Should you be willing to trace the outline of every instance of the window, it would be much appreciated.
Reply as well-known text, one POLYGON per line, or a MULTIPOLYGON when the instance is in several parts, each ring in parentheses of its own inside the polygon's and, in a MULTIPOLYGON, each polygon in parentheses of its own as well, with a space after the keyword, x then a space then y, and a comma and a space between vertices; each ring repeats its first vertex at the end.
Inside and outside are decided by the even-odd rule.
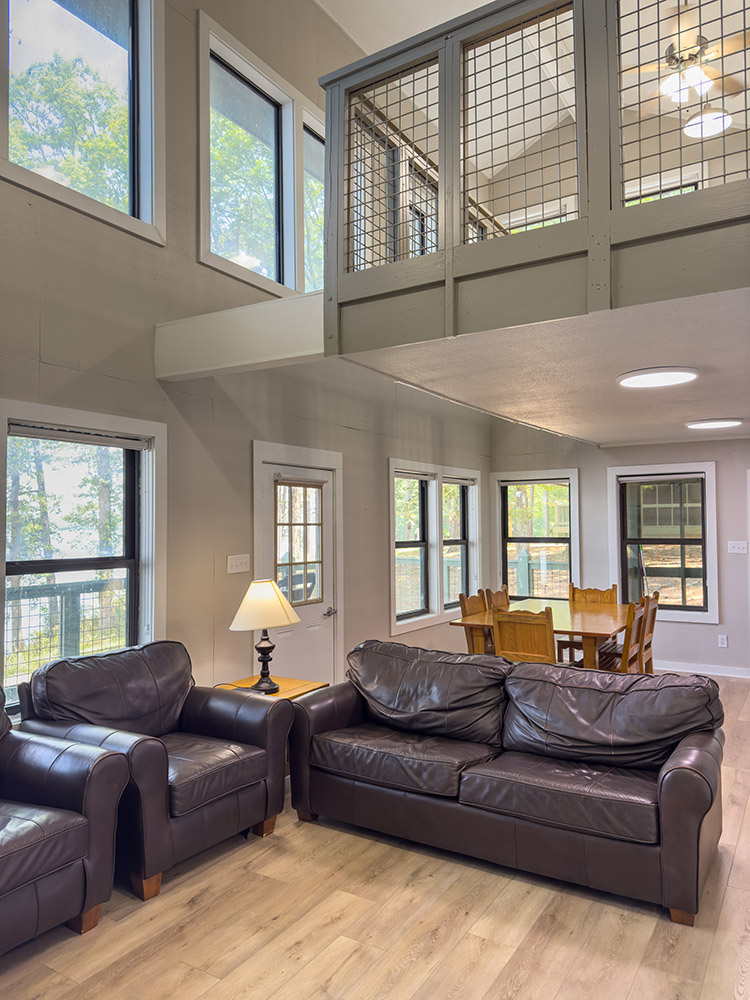
POLYGON ((324 127, 321 113, 314 105, 201 11, 199 15, 200 49, 200 261, 277 296, 290 294, 287 290, 314 291, 323 287, 324 179, 324 127))
POLYGON ((695 183, 666 189, 656 190, 642 196, 626 199, 624 203, 624 207, 656 201, 697 190, 699 185, 695 183))
POLYGON ((1 446, 7 458, 5 500, 0 512, 4 519, 4 585, 0 590, 4 621, 4 667, 1 679, 11 706, 16 700, 16 689, 38 666, 58 657, 100 652, 155 638, 164 632, 165 458, 166 434, 162 425, 0 400, 1 446))
POLYGON ((507 584, 510 596, 520 598, 538 597, 567 599, 572 576, 571 551, 570 482, 563 480, 505 482, 501 486, 502 536, 502 579, 507 584))
POLYGON ((324 201, 325 147, 324 140, 306 126, 303 130, 304 210, 304 250, 305 292, 322 290, 324 282, 324 201))
POLYGON ((610 578, 619 581, 623 600, 637 601, 642 594, 644 577, 649 591, 660 590, 660 620, 718 624, 718 568, 715 464, 710 462, 673 465, 615 467, 608 469, 608 498, 610 578))
POLYGON ((707 611, 707 600, 704 516, 705 505, 703 477, 677 479, 657 478, 647 481, 620 480, 621 568, 622 593, 628 602, 639 601, 645 588, 650 593, 658 589, 660 608, 707 611))
POLYGON ((459 594, 478 590, 480 575, 478 495, 479 472, 412 463, 405 467, 391 459, 392 575, 392 635, 450 619, 459 605, 459 594))
POLYGON ((323 601, 322 560, 322 485, 277 482, 275 486, 275 510, 276 532, 275 566, 276 580, 279 588, 293 606, 316 603, 323 601))
MULTIPOLYGON (((4 175, 12 180, 116 224, 154 238, 153 227, 157 226, 155 195, 157 164, 160 182, 163 169, 161 144, 152 121, 155 107, 161 113, 162 93, 154 94, 155 66, 155 25, 161 22, 161 0, 9 0, 7 25, 9 42, 7 125, 7 149, 0 149, 4 175), (148 224, 138 227, 133 220, 148 224)), ((163 205, 159 206, 159 221, 163 221, 163 205)), ((157 227, 157 242, 164 241, 157 227)))

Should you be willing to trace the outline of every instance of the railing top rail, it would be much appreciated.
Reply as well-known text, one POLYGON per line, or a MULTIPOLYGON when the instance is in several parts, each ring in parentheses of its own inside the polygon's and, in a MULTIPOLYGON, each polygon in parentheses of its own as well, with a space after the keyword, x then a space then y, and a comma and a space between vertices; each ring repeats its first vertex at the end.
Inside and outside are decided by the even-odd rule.
POLYGON ((19 587, 7 586, 5 597, 6 602, 35 599, 45 597, 61 596, 67 594, 99 593, 108 590, 119 590, 125 588, 126 580, 116 578, 111 580, 75 581, 64 583, 29 585, 19 587))

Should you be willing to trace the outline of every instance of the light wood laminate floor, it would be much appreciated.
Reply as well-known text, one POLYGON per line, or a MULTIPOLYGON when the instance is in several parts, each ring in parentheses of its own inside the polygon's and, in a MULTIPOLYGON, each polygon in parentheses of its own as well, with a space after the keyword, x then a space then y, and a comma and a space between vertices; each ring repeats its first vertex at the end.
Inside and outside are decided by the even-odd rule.
POLYGON ((117 889, 97 929, 81 937, 61 927, 0 958, 0 996, 5 1000, 302 1000, 631 1000, 739 1000, 750 995, 750 680, 722 680, 727 739, 724 772, 724 833, 694 928, 672 924, 661 909, 390 839, 328 822, 301 824, 288 805, 273 835, 264 840, 236 838, 166 873, 161 896, 145 904, 117 889))

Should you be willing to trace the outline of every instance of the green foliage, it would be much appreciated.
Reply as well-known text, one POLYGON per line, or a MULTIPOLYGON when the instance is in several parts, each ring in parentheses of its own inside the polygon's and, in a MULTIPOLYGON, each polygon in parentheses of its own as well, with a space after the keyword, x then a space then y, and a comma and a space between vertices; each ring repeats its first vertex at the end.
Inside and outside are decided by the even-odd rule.
POLYGON ((304 179, 304 252, 305 290, 309 292, 323 288, 324 280, 324 182, 306 171, 304 179))
POLYGON ((569 488, 566 484, 546 483, 521 483, 508 486, 508 508, 509 536, 514 537, 553 537, 569 535, 569 488))
POLYGON ((127 102, 120 97, 114 88, 80 58, 68 60, 55 53, 51 61, 34 63, 26 72, 11 75, 9 83, 9 154, 12 161, 123 212, 129 212, 129 111, 127 102))

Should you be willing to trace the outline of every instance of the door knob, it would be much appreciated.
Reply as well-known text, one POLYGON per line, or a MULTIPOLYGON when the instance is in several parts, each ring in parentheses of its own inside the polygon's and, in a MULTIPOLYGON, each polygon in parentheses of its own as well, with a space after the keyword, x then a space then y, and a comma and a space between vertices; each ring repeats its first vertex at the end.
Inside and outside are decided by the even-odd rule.
POLYGON ((330 606, 329 606, 327 610, 323 613, 323 617, 331 617, 337 614, 337 610, 330 606))

